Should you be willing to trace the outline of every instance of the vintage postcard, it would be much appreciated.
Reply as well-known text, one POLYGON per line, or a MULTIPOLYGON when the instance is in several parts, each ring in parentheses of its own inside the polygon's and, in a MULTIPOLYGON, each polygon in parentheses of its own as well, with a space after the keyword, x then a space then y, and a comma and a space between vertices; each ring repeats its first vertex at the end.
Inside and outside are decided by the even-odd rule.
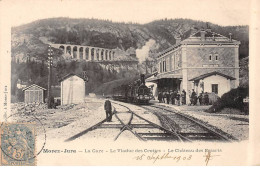
POLYGON ((97 166, 137 165, 156 166, 171 166, 260 165, 259 140, 260 141, 257 106, 258 98, 257 81, 257 62, 257 38, 259 34, 259 1, 229 0, 184 0, 125 0, 121 1, 113 0, 75 0, 36 0, 2 0, 0 4, 0 121, 0 166, 71 166, 78 165, 97 166))

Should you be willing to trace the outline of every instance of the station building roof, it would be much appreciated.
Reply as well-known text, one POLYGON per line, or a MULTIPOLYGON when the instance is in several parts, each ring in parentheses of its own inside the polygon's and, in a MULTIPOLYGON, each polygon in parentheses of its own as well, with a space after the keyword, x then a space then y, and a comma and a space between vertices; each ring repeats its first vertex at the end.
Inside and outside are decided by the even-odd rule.
POLYGON ((226 78, 231 80, 235 80, 236 78, 229 76, 219 72, 215 71, 213 72, 207 73, 191 79, 188 81, 197 81, 208 77, 213 75, 217 75, 222 76, 226 78))
POLYGON ((35 84, 31 84, 33 85, 28 86, 21 90, 23 90, 24 91, 30 89, 28 88, 36 87, 43 90, 47 90, 46 89, 42 87, 35 84))
POLYGON ((181 79, 182 77, 182 75, 180 74, 169 73, 166 73, 162 74, 158 74, 157 76, 151 77, 146 79, 147 82, 154 82, 161 79, 174 79, 172 78, 177 79, 181 79))
POLYGON ((157 56, 158 58, 179 47, 183 44, 196 44, 200 43, 207 44, 214 44, 218 43, 225 44, 240 44, 240 42, 231 38, 229 38, 225 36, 212 31, 210 30, 212 29, 201 29, 192 34, 187 38, 183 39, 181 42, 177 43, 174 45, 159 53, 158 54, 157 56), (203 33, 205 36, 205 40, 203 40, 201 39, 202 35, 203 33))

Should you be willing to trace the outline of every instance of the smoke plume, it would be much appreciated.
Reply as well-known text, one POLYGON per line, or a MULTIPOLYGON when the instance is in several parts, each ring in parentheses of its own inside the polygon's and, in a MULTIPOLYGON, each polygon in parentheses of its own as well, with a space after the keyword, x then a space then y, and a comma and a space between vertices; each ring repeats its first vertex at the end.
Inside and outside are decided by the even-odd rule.
POLYGON ((136 55, 139 60, 140 64, 141 63, 149 56, 149 52, 152 47, 156 42, 155 40, 151 39, 148 40, 150 41, 147 41, 145 45, 140 49, 136 49, 136 55))

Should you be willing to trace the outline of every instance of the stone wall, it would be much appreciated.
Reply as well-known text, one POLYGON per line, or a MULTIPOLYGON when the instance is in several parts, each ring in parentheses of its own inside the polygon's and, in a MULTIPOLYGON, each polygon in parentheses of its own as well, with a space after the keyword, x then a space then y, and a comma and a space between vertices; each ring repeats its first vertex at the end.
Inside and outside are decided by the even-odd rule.
POLYGON ((227 47, 219 46, 215 45, 211 47, 209 47, 205 45, 206 46, 196 47, 187 47, 187 66, 190 67, 201 67, 204 65, 217 65, 220 67, 234 67, 235 65, 235 52, 234 47, 227 47), (209 57, 211 54, 212 59, 210 61, 209 57), (216 56, 218 56, 218 60, 215 59, 216 56))

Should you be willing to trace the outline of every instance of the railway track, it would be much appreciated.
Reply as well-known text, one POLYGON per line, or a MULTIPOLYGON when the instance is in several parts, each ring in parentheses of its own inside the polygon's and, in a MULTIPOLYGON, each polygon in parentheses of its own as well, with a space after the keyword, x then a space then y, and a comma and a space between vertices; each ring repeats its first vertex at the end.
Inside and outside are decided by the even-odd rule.
POLYGON ((191 141, 213 141, 232 142, 230 141, 232 140, 222 133, 216 131, 195 119, 186 115, 173 110, 165 107, 163 106, 155 105, 152 105, 148 106, 140 106, 143 108, 149 111, 154 113, 160 120, 164 127, 168 129, 175 128, 176 128, 176 132, 180 135, 186 138, 191 141))
POLYGON ((126 131, 130 131, 135 137, 142 141, 156 140, 159 141, 178 141, 182 142, 189 141, 191 140, 186 137, 177 133, 175 126, 171 126, 170 128, 166 128, 163 126, 161 126, 150 121, 142 117, 134 112, 126 106, 122 104, 115 102, 113 102, 113 103, 125 108, 128 111, 117 111, 115 107, 114 109, 113 116, 113 122, 111 123, 106 122, 106 119, 103 120, 94 125, 79 133, 65 140, 66 142, 71 141, 72 141, 93 131, 97 130, 107 130, 107 132, 112 129, 118 132, 118 134, 114 137, 114 141, 115 141, 119 138, 122 133, 126 131))

